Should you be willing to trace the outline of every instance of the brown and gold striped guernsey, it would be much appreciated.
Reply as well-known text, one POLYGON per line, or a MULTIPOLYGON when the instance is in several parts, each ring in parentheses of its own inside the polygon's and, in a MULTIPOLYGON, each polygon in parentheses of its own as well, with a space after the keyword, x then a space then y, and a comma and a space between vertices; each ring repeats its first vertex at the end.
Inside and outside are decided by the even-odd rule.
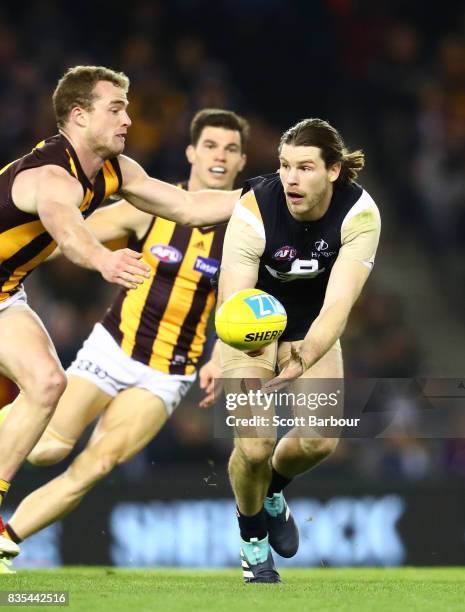
POLYGON ((53 165, 63 167, 83 185, 84 196, 79 208, 85 218, 105 199, 120 190, 122 179, 117 157, 107 160, 98 174, 93 185, 82 170, 78 157, 69 141, 63 135, 58 134, 40 143, 28 154, 4 167, 0 172, 0 302, 4 301, 17 291, 28 274, 50 255, 57 245, 42 224, 38 215, 24 212, 16 207, 12 198, 12 187, 15 178, 21 171, 47 165, 53 165))
POLYGON ((151 278, 134 290, 122 290, 104 317, 102 323, 125 352, 134 359, 165 373, 181 375, 193 373, 204 346, 207 321, 215 300, 210 281, 219 266, 226 225, 216 226, 211 229, 189 228, 155 216, 146 234, 140 241, 130 240, 129 247, 142 252, 144 260, 153 268, 151 278))

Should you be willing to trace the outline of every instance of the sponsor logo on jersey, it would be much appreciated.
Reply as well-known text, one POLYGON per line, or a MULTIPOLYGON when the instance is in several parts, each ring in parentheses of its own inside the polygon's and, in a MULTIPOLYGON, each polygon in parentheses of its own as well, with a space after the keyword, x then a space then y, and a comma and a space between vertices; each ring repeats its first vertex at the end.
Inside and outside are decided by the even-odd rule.
POLYGON ((274 297, 268 294, 259 294, 250 296, 244 300, 252 310, 256 318, 259 319, 269 316, 279 314, 286 314, 285 310, 281 303, 274 297))
POLYGON ((318 259, 321 258, 328 258, 333 257, 336 253, 336 251, 328 251, 320 252, 314 251, 311 253, 311 257, 314 258, 318 259))
POLYGON ((183 256, 179 250, 174 247, 170 245, 157 244, 150 247, 150 252, 161 261, 165 263, 173 264, 177 263, 181 261, 183 256))
POLYGON ((273 259, 280 261, 290 261, 296 258, 297 252, 296 248, 288 245, 286 245, 279 248, 273 255, 273 259))
POLYGON ((321 239, 315 242, 315 247, 317 251, 323 251, 327 250, 329 244, 322 239, 321 239))
POLYGON ((197 256, 193 268, 196 271, 200 272, 208 278, 213 278, 218 270, 219 266, 219 261, 215 259, 197 256))
POLYGON ((205 246, 203 241, 201 240, 193 245, 194 248, 197 248, 201 250, 205 250, 205 246))

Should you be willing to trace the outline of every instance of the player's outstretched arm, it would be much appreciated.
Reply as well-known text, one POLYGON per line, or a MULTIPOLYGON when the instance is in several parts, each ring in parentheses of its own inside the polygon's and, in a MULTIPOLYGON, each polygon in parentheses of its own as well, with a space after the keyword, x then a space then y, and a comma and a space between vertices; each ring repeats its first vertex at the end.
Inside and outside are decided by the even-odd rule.
POLYGON ((128 202, 124 200, 120 200, 112 204, 100 208, 95 211, 85 220, 85 224, 99 241, 103 243, 119 240, 127 237, 132 234, 139 236, 143 235, 148 228, 153 216, 138 209, 128 202))
POLYGON ((213 225, 227 221, 230 217, 235 203, 240 195, 240 191, 203 190, 196 192, 189 192, 148 176, 138 163, 124 156, 120 156, 120 164, 123 176, 123 186, 120 192, 129 202, 141 210, 191 227, 213 225))
MULTIPOLYGON (((153 216, 138 209, 125 200, 119 200, 118 202, 98 209, 91 214, 85 221, 85 225, 99 241, 107 246, 112 250, 116 250, 116 245, 114 248, 106 243, 118 242, 128 238, 131 234, 135 234, 138 238, 144 235, 148 228, 153 216)), ((50 261, 61 255, 61 251, 58 247, 45 261, 50 261)))
POLYGON ((99 242, 86 225, 78 207, 82 199, 82 186, 59 167, 46 166, 38 173, 36 185, 36 196, 37 212, 45 228, 54 239, 64 255, 76 264, 86 268, 98 270, 107 281, 115 283, 127 288, 134 288, 149 276, 149 269, 147 265, 140 261, 141 255, 129 249, 124 249, 114 252, 107 249, 99 242))

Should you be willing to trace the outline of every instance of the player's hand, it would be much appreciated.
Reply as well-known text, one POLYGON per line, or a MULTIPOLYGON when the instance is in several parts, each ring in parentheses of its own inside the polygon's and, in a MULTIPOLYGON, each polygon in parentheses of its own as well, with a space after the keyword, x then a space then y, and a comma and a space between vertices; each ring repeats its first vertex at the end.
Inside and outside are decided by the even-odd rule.
POLYGON ((262 387, 263 393, 272 392, 280 390, 294 380, 300 377, 307 368, 302 359, 301 352, 298 347, 291 343, 291 352, 289 360, 279 375, 265 383, 262 387))
POLYGON ((215 402, 222 390, 222 384, 219 379, 221 378, 221 369, 218 364, 211 360, 210 360, 200 368, 199 375, 199 387, 205 391, 205 396, 199 403, 199 408, 208 408, 215 402))
POLYGON ((150 277, 150 267, 141 260, 142 254, 127 248, 124 248, 113 252, 108 250, 100 260, 98 268, 104 279, 111 283, 115 283, 129 289, 135 289, 139 285, 143 283, 145 279, 150 277))

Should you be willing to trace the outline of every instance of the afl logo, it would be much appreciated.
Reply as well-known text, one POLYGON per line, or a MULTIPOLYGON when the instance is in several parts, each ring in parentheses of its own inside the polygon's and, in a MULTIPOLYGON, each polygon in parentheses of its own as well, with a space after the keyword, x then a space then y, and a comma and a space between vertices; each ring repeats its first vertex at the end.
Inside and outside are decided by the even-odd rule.
POLYGON ((325 251, 328 247, 328 243, 322 239, 320 240, 315 242, 315 247, 317 251, 325 251))
POLYGON ((182 258, 182 253, 177 249, 169 245, 158 244, 150 246, 150 252, 161 261, 165 263, 174 264, 180 262, 182 258))
POLYGON ((281 261, 289 261, 294 260, 297 254, 296 248, 287 245, 278 249, 273 255, 273 259, 281 261))

